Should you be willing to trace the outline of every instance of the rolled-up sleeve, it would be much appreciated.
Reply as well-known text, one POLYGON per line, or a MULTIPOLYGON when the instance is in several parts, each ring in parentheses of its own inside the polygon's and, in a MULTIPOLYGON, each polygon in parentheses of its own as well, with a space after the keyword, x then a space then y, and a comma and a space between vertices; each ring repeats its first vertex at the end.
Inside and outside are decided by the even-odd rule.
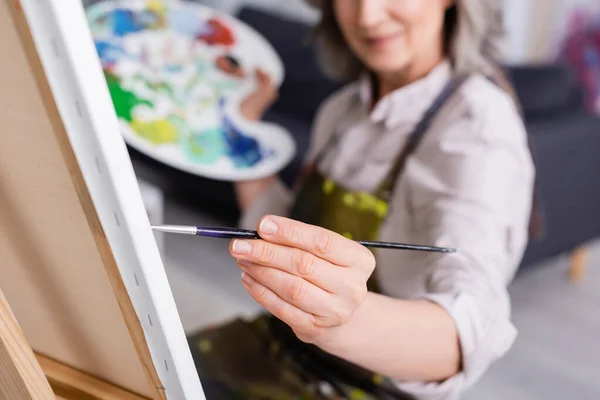
POLYGON ((464 118, 445 127, 442 137, 422 143, 423 147, 413 159, 410 167, 415 173, 409 175, 412 219, 415 236, 420 242, 457 247, 457 253, 446 255, 422 254, 421 264, 428 269, 425 292, 421 297, 437 304, 447 311, 456 325, 462 356, 462 368, 458 374, 443 382, 398 382, 399 387, 422 399, 435 400, 456 399, 466 389, 479 379, 489 366, 508 351, 516 338, 517 332, 511 321, 510 302, 507 286, 514 274, 528 240, 527 233, 532 200, 534 171, 527 145, 526 133, 516 112, 504 114, 501 110, 494 114, 482 114, 477 118, 464 118))

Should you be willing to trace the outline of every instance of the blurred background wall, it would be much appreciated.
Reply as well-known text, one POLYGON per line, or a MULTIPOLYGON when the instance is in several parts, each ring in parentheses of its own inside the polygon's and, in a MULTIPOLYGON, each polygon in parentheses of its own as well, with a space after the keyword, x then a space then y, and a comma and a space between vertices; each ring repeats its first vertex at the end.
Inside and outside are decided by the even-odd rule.
MULTIPOLYGON (((600 0, 503 0, 505 9, 505 24, 507 32, 507 62, 517 64, 542 62, 554 58, 557 39, 563 34, 567 21, 568 12, 577 7, 585 6, 597 11, 600 10, 600 0)), ((317 15, 316 11, 306 4, 304 0, 193 0, 224 11, 234 14, 245 4, 250 4, 293 19, 308 22, 316 21, 317 15)), ((82 0, 85 7, 99 0, 82 0)))

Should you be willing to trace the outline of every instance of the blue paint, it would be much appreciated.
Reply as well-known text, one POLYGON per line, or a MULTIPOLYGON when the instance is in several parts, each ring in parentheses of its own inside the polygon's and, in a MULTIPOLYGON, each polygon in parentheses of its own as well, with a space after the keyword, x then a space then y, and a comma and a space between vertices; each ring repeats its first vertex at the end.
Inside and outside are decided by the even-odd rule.
POLYGON ((196 37, 201 32, 205 30, 203 21, 198 18, 196 14, 185 10, 170 10, 167 14, 167 22, 169 29, 188 37, 196 37))
POLYGON ((109 65, 113 65, 121 58, 129 56, 122 47, 113 43, 106 41, 95 41, 96 50, 101 61, 104 66, 109 65))
MULTIPOLYGON (((223 113, 222 118, 222 125, 221 127, 228 150, 227 154, 234 163, 237 168, 245 168, 252 167, 259 163, 263 158, 263 156, 258 141, 244 134, 242 130, 236 127, 230 119, 223 113)), ((219 104, 222 110, 224 104, 224 100, 220 99, 219 104)))
POLYGON ((137 22, 134 14, 132 11, 124 9, 114 9, 111 14, 112 25, 113 29, 113 35, 120 37, 126 36, 127 34, 134 33, 141 31, 143 27, 137 22))

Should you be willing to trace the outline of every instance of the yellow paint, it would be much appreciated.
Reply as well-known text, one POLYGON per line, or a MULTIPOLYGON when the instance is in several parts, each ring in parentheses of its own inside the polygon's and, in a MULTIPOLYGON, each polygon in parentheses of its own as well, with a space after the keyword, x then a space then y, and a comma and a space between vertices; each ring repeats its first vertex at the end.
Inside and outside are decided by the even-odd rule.
POLYGON ((201 340, 198 344, 198 346, 201 352, 204 353, 209 353, 212 349, 212 345, 211 341, 204 339, 206 340, 201 340))
POLYGON ((353 207, 362 212, 372 212, 376 214, 380 219, 386 216, 388 209, 387 203, 383 201, 378 198, 367 193, 347 193, 342 196, 342 201, 346 206, 353 207))
POLYGON ((335 188, 335 184, 332 180, 328 179, 323 182, 323 190, 325 194, 329 194, 332 193, 335 188))
POLYGON ((367 397, 365 392, 359 389, 353 389, 350 393, 350 397, 349 395, 350 400, 365 400, 367 397))
POLYGON ((388 205, 386 202, 379 200, 378 200, 375 206, 375 210, 377 214, 380 218, 382 218, 386 216, 388 212, 388 205))
POLYGON ((155 29, 164 28, 166 25, 166 8, 162 0, 148 0, 147 9, 153 12, 157 16, 159 20, 156 25, 150 27, 151 29, 155 29))
POLYGON ((157 13, 164 13, 166 10, 165 6, 161 0, 148 0, 147 7, 148 9, 157 13))
POLYGON ((361 210, 372 210, 373 208, 374 202, 373 197, 365 193, 360 193, 359 197, 358 208, 361 210))
POLYGON ((172 143, 176 141, 177 137, 177 130, 168 120, 160 120, 149 122, 149 123, 137 120, 133 120, 130 125, 133 130, 139 135, 145 138, 154 144, 158 145, 159 144, 172 143))
POLYGON ((343 196, 342 200, 344 204, 351 207, 356 205, 356 200, 352 194, 351 193, 347 193, 343 196))

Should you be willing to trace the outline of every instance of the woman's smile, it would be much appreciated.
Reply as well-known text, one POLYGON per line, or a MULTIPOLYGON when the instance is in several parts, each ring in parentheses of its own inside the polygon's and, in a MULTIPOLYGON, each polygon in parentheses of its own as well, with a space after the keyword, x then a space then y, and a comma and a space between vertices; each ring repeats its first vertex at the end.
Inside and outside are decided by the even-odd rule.
POLYGON ((372 35, 365 37, 364 41, 371 49, 378 50, 388 47, 396 43, 398 39, 402 38, 404 34, 401 30, 393 33, 385 34, 372 35))

